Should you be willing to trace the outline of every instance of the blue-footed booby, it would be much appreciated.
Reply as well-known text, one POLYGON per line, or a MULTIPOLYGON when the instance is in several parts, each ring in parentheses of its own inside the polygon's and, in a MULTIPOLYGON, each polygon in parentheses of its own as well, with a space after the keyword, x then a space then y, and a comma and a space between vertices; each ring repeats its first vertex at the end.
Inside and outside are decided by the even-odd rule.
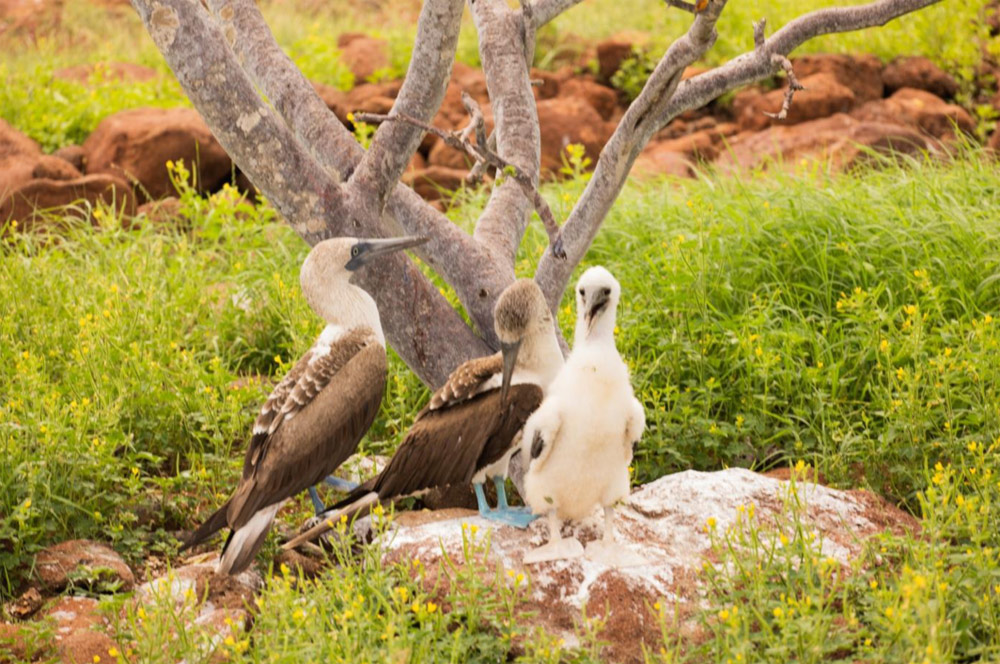
MULTIPOLYGON (((524 479, 525 501, 536 514, 547 514, 551 533, 549 543, 525 554, 524 563, 575 557, 583 554, 583 546, 574 538, 562 539, 560 531, 563 520, 578 520, 588 516, 596 505, 604 506, 605 526, 603 540, 588 547, 588 554, 614 559, 617 552, 614 542, 614 504, 628 495, 630 483, 628 470, 633 450, 645 427, 644 410, 632 391, 628 369, 616 349, 614 337, 616 310, 620 295, 620 285, 604 267, 592 267, 582 275, 576 287, 577 320, 572 353, 550 388, 543 402, 524 426, 521 451, 529 459, 524 479)), ((618 554, 618 562, 635 563, 634 559, 624 559, 618 554)))
POLYGON ((249 566, 263 542, 278 509, 285 500, 323 481, 355 451, 359 442, 372 424, 383 398, 387 371, 385 341, 376 304, 370 295, 351 281, 354 272, 376 257, 421 244, 426 238, 407 237, 392 239, 335 238, 318 243, 307 256, 299 273, 302 291, 311 309, 328 323, 313 346, 299 359, 268 397, 255 422, 240 481, 232 497, 189 537, 183 548, 197 545, 227 525, 231 530, 220 557, 218 574, 236 574, 249 566))
POLYGON ((459 366, 418 415, 390 462, 378 475, 362 485, 319 517, 320 522, 283 546, 288 549, 319 537, 342 515, 352 515, 370 507, 376 502, 389 503, 401 498, 420 495, 431 489, 473 482, 480 513, 485 517, 523 527, 536 517, 507 505, 504 481, 510 457, 519 450, 519 435, 524 423, 541 402, 545 391, 563 364, 563 357, 556 337, 553 316, 540 289, 533 281, 525 279, 514 283, 501 294, 494 311, 495 328, 501 343, 501 353, 468 361, 459 366), (494 511, 487 506, 482 485, 487 478, 493 479, 497 490, 498 506, 494 511))

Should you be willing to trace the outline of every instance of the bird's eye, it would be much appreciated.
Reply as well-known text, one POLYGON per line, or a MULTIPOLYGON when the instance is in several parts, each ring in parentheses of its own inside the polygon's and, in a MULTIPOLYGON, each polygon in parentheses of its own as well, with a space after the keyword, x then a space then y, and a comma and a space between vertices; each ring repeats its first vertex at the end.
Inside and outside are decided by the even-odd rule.
POLYGON ((581 297, 585 297, 585 290, 584 288, 580 288, 579 291, 579 293, 581 297))
POLYGON ((359 255, 359 250, 358 246, 353 246, 351 252, 353 257, 355 257, 359 255))
POLYGON ((606 288, 606 287, 602 289, 602 295, 605 296, 609 296, 610 294, 610 288, 606 288))

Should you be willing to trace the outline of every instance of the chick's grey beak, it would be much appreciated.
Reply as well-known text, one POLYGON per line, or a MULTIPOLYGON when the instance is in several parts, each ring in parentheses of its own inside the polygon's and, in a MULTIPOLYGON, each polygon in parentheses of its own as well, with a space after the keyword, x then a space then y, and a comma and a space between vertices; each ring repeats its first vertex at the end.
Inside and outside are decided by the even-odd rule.
POLYGON ((346 266, 348 270, 353 271, 369 263, 373 258, 423 244, 428 241, 428 237, 412 236, 397 238, 359 240, 352 248, 352 255, 346 266))
POLYGON ((586 315, 588 325, 592 326, 598 314, 605 308, 609 301, 610 297, 609 295, 597 294, 591 303, 586 315))
POLYGON ((516 363, 516 359, 521 345, 521 340, 511 343, 505 343, 501 342, 502 362, 501 404, 506 404, 507 394, 508 396, 513 371, 516 363))

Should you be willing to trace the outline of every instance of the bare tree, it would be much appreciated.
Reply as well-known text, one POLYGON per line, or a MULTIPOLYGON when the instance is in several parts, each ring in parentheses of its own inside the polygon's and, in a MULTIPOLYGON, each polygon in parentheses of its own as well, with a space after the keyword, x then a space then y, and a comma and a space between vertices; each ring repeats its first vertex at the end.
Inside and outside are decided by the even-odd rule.
POLYGON ((401 255, 363 274, 363 285, 377 300, 389 342, 421 379, 436 387, 459 362, 497 349, 491 311, 498 294, 514 279, 514 257, 533 211, 537 209, 551 241, 534 276, 555 310, 573 270, 588 249, 642 149, 656 132, 686 110, 699 108, 728 91, 785 71, 790 81, 783 112, 798 85, 786 56, 814 36, 877 26, 941 0, 878 0, 866 5, 818 10, 800 17, 767 38, 763 20, 753 26, 754 49, 713 70, 683 81, 680 75, 712 46, 717 36, 715 25, 728 0, 668 0, 663 7, 692 12, 691 28, 666 50, 641 92, 627 110, 598 159, 592 179, 560 229, 537 190, 540 168, 540 130, 529 74, 537 29, 581 0, 537 0, 512 10, 504 0, 469 0, 495 122, 494 134, 486 137, 479 108, 468 98, 469 126, 461 132, 443 132, 430 127, 450 78, 465 0, 424 0, 409 70, 389 115, 367 119, 381 122, 366 152, 321 100, 308 81, 281 50, 252 0, 161 0, 131 0, 152 37, 201 115, 235 162, 309 244, 337 235, 380 236, 403 233, 426 235, 432 239, 418 250, 419 257, 454 288, 473 325, 468 326, 412 261, 401 255), (475 173, 497 167, 499 176, 470 236, 398 181, 426 131, 434 131, 453 146, 466 150, 476 161, 475 173))

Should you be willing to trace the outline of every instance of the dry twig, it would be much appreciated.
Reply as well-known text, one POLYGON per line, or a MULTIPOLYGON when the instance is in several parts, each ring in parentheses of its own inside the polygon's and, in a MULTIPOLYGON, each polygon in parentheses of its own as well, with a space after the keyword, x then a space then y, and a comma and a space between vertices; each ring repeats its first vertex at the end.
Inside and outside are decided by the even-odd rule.
POLYGON ((788 58, 780 54, 773 54, 771 60, 776 66, 780 66, 785 72, 788 80, 788 88, 786 91, 780 111, 776 114, 767 112, 763 113, 770 117, 783 121, 786 117, 794 95, 796 91, 806 89, 799 82, 796 77, 791 63, 788 58))
POLYGON ((366 113, 359 113, 354 116, 357 121, 374 124, 389 122, 405 122, 440 137, 448 146, 465 152, 471 156, 476 164, 470 176, 480 176, 485 168, 490 167, 495 168, 501 176, 511 177, 521 188, 523 192, 532 202, 547 232, 552 252, 557 258, 564 258, 565 254, 559 225, 550 208, 532 181, 530 175, 516 165, 502 158, 488 146, 483 115, 476 101, 464 91, 462 97, 463 104, 470 115, 470 122, 459 132, 440 129, 404 113, 396 113, 389 115, 366 113), (474 133, 476 137, 476 144, 468 138, 474 133))

